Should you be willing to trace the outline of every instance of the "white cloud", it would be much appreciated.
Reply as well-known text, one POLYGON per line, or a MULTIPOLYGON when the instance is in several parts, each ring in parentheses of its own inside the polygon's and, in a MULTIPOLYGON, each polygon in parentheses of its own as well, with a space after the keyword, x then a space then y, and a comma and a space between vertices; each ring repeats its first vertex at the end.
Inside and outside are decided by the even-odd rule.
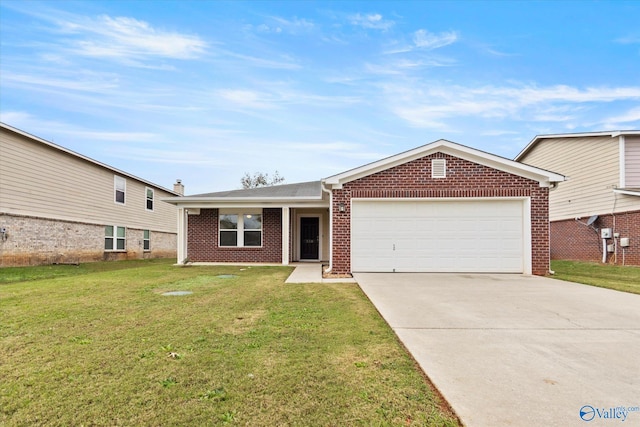
POLYGON ((72 43, 71 49, 82 55, 102 57, 128 58, 133 59, 143 57, 154 57, 178 59, 189 59, 197 57, 203 53, 208 45, 205 41, 196 36, 161 30, 154 28, 147 22, 127 17, 112 17, 104 15, 96 19, 86 18, 79 18, 74 21, 57 21, 63 32, 82 36, 86 38, 72 43))
POLYGON ((635 107, 621 114, 615 116, 611 116, 606 118, 602 121, 602 125, 604 128, 613 130, 616 129, 626 129, 632 127, 636 128, 640 127, 640 107, 635 107))
POLYGON ((313 21, 301 18, 294 17, 290 19, 277 16, 272 16, 267 18, 265 23, 257 25, 248 24, 244 28, 250 31, 254 30, 261 33, 271 33, 280 34, 284 33, 291 34, 298 34, 313 31, 316 26, 313 21))
POLYGON ((287 31, 291 33, 296 33, 302 31, 309 31, 315 29, 315 24, 311 21, 304 19, 295 17, 291 19, 288 19, 280 17, 271 17, 277 23, 279 28, 285 29, 287 31))
POLYGON ((395 21, 384 19, 381 14, 362 14, 358 13, 349 17, 350 23, 353 25, 362 27, 368 29, 374 29, 379 30, 386 31, 395 25, 395 21))
POLYGON ((43 73, 31 75, 8 72, 4 72, 2 76, 3 84, 16 85, 22 85, 30 88, 39 87, 45 87, 54 88, 57 90, 62 90, 81 91, 97 93, 106 93, 118 87, 117 79, 113 76, 109 75, 99 75, 95 73, 89 73, 77 72, 75 79, 51 76, 50 74, 43 73))
POLYGON ((417 48, 429 49, 437 49, 454 43, 458 40, 458 36, 456 32, 445 32, 437 34, 431 33, 424 29, 420 29, 414 33, 413 42, 417 48))
POLYGON ((249 90, 233 89, 220 89, 215 94, 224 100, 242 108, 261 109, 266 109, 274 106, 273 99, 268 94, 249 90))
MULTIPOLYGON (((382 87, 392 113, 414 126, 442 130, 449 128, 448 120, 455 118, 472 117, 487 119, 508 119, 563 123, 576 121, 585 114, 584 105, 594 107, 601 103, 635 100, 640 99, 640 87, 595 87, 583 89, 562 85, 545 87, 529 86, 488 86, 477 88, 471 88, 457 85, 449 86, 435 83, 431 85, 387 85, 382 87)), ((639 111, 635 109, 618 118, 631 123, 636 120, 639 111)))

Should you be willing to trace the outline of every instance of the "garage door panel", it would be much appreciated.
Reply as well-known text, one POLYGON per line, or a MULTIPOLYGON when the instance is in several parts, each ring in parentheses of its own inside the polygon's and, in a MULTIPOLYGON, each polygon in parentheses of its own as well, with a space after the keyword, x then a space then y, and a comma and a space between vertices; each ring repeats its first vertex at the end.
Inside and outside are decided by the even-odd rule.
POLYGON ((524 249, 523 244, 523 214, 524 204, 521 199, 503 200, 459 200, 452 201, 352 201, 352 271, 443 272, 523 272, 524 249))

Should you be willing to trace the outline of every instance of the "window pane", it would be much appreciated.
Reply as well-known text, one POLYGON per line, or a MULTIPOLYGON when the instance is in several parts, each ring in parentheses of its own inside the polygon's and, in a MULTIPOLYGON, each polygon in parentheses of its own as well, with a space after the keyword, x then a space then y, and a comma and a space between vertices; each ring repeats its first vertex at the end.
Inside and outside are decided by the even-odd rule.
POLYGON ((237 229, 238 223, 238 215, 232 214, 228 214, 224 215, 220 215, 220 229, 223 230, 233 230, 237 229))
POLYGON ((247 214, 243 216, 244 218, 244 229, 247 230, 251 229, 252 230, 261 230, 262 228, 262 215, 260 214, 247 214))
POLYGON ((150 241, 148 240, 144 240, 143 243, 143 250, 150 250, 150 241))
POLYGON ((235 231, 221 231, 220 234, 220 246, 237 246, 237 232, 235 231))
POLYGON ((116 177, 115 180, 115 184, 116 190, 118 190, 124 192, 125 190, 126 181, 125 179, 120 177, 116 177))
POLYGON ((153 210, 153 200, 149 200, 149 198, 146 202, 146 209, 149 210, 153 210))
POLYGON ((115 201, 119 203, 125 203, 125 199, 126 181, 125 179, 121 177, 115 176, 115 201))
POLYGON ((113 238, 105 238, 105 250, 113 250, 113 238))
POLYGON ((261 237, 262 233, 259 231, 245 231, 244 234, 244 246, 261 246, 261 237))
POLYGON ((147 189, 146 191, 146 195, 147 199, 153 199, 153 190, 151 189, 147 189))
POLYGON ((149 239, 150 237, 150 230, 145 230, 143 231, 144 235, 144 239, 149 239))
POLYGON ((125 236, 125 230, 127 230, 123 227, 117 227, 117 237, 122 238, 126 237, 125 236))
POLYGON ((113 237, 114 235, 114 227, 112 226, 106 226, 105 229, 105 236, 108 237, 113 237))
POLYGON ((117 239, 116 243, 117 249, 118 250, 124 250, 125 248, 125 240, 123 239, 117 239))

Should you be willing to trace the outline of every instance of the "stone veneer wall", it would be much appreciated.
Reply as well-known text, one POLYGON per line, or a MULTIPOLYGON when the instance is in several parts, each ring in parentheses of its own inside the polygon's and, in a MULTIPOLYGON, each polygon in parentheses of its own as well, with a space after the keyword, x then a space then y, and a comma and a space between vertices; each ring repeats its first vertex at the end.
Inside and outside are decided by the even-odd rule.
POLYGON ((126 237, 126 250, 110 252, 104 251, 105 225, 100 225, 77 222, 61 221, 35 217, 0 214, 0 226, 6 229, 5 238, 0 233, 0 267, 36 265, 59 263, 73 263, 109 260, 141 259, 146 258, 176 258, 177 237, 175 233, 170 233, 150 231, 151 251, 143 251, 143 230, 139 229, 127 228, 126 237))

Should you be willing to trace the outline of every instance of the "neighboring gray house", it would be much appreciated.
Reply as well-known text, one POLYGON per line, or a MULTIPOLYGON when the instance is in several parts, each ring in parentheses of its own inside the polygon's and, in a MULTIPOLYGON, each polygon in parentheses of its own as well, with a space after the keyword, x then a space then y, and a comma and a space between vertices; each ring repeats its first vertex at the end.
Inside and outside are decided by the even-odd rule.
POLYGON ((177 208, 161 200, 167 197, 180 197, 183 193, 183 185, 178 181, 172 191, 0 122, 0 267, 107 260, 170 257, 176 257, 177 208))

